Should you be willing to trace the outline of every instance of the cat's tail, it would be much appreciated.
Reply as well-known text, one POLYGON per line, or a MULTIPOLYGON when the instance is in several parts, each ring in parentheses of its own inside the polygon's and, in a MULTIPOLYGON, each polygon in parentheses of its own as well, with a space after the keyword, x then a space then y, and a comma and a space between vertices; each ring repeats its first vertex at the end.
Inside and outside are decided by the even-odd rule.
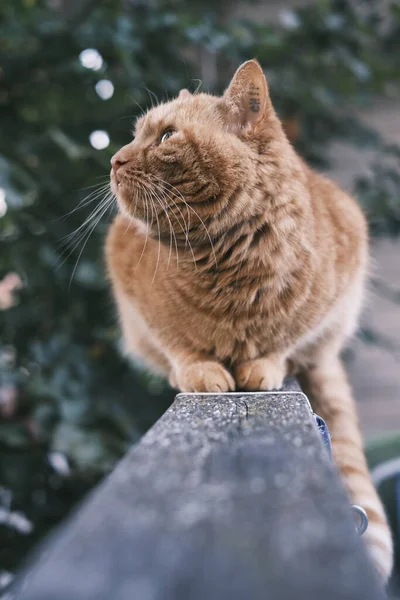
POLYGON ((331 433, 332 453, 345 487, 352 503, 360 505, 368 513, 369 523, 367 530, 362 537, 366 544, 375 566, 385 581, 389 578, 393 564, 393 546, 392 537, 383 506, 373 485, 368 469, 367 463, 363 449, 363 443, 358 421, 357 412, 345 371, 339 357, 312 368, 301 376, 302 387, 309 397, 315 412, 325 420, 331 433))

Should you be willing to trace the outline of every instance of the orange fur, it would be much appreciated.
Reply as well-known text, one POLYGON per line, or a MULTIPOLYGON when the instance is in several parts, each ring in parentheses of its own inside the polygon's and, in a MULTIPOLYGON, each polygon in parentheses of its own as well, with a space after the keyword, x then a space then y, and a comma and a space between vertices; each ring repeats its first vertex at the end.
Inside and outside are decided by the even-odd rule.
POLYGON ((377 568, 387 578, 392 562, 391 538, 385 517, 367 470, 354 405, 339 358, 341 347, 355 329, 362 300, 368 255, 366 222, 357 202, 328 179, 312 171, 294 151, 271 104, 264 74, 256 61, 249 61, 240 67, 222 98, 183 90, 177 99, 152 109, 136 123, 136 138, 112 158, 111 185, 120 209, 107 237, 106 256, 127 351, 144 359, 151 368, 169 377, 172 384, 184 391, 209 392, 279 388, 289 367, 299 372, 315 406, 333 431, 333 451, 350 497, 370 511, 371 526, 366 538, 377 568))

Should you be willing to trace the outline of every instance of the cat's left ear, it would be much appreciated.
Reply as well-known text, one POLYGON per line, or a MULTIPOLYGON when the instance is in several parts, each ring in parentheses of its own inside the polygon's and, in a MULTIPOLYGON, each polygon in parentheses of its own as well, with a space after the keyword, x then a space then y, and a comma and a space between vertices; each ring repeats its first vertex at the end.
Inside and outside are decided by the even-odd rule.
POLYGON ((271 107, 267 82, 261 67, 257 60, 249 60, 240 66, 236 72, 223 96, 231 117, 239 121, 240 126, 255 125, 264 118, 271 107))

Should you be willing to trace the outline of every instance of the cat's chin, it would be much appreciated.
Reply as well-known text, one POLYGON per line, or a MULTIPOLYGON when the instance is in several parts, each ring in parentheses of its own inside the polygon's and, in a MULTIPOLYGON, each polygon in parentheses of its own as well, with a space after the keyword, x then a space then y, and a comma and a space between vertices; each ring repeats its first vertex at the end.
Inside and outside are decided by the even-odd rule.
POLYGON ((119 189, 115 194, 116 196, 118 209, 120 213, 126 217, 131 218, 134 216, 133 213, 134 212, 130 210, 131 203, 126 201, 119 192, 119 189))
POLYGON ((123 197, 120 189, 117 189, 117 192, 115 194, 117 202, 117 206, 119 214, 121 215, 132 223, 134 220, 138 227, 146 233, 148 229, 148 225, 143 221, 140 218, 133 209, 132 202, 128 199, 123 197))
POLYGON ((110 179, 110 188, 112 192, 116 198, 119 211, 126 216, 132 217, 131 210, 131 205, 132 203, 128 197, 126 197, 126 193, 121 182, 117 183, 116 178, 112 176, 110 179))

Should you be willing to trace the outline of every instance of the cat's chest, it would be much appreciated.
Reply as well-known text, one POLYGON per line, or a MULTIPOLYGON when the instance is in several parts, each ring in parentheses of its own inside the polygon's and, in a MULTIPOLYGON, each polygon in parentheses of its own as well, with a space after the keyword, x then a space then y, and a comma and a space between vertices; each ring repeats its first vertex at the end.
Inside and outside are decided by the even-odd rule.
POLYGON ((235 362, 252 359, 268 351, 268 346, 267 325, 262 326, 262 319, 260 314, 259 318, 253 318, 249 319, 245 317, 238 319, 227 319, 219 321, 210 320, 207 327, 203 321, 200 337, 198 329, 196 333, 193 331, 194 339, 201 343, 205 351, 210 353, 222 362, 229 361, 235 362))

